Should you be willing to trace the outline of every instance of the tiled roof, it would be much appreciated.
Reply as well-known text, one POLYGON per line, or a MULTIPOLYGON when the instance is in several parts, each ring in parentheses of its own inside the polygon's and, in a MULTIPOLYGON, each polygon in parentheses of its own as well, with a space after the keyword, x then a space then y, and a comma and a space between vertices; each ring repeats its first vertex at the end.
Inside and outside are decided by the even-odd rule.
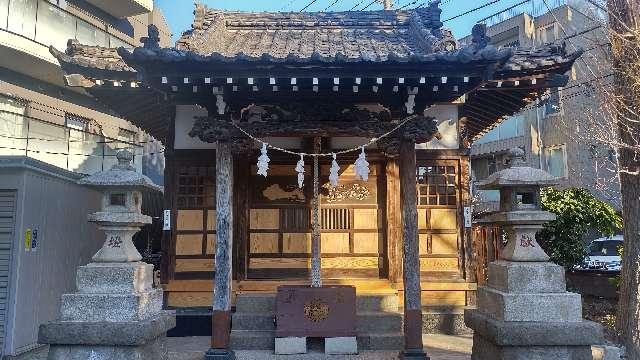
POLYGON ((202 56, 219 55, 230 58, 238 57, 284 59, 288 58, 357 61, 385 61, 392 58, 406 58, 424 56, 442 50, 455 48, 455 41, 448 31, 441 31, 440 12, 437 2, 427 7, 405 11, 361 11, 316 13, 304 12, 278 13, 260 13, 232 12, 209 9, 202 5, 196 5, 194 22, 191 30, 185 32, 176 44, 176 49, 195 53, 202 56))
POLYGON ((135 72, 135 69, 127 65, 119 54, 117 49, 107 48, 95 46, 91 46, 80 44, 77 40, 73 39, 68 41, 68 47, 64 53, 59 51, 53 47, 50 48, 51 53, 57 58, 64 63, 81 67, 101 70, 121 72, 135 72))

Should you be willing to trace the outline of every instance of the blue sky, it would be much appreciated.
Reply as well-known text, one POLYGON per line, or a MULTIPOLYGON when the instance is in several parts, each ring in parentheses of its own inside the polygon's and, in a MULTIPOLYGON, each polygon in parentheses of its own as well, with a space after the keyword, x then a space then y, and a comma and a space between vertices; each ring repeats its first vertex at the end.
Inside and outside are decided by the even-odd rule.
MULTIPOLYGON (((312 0, 199 0, 210 7, 231 10, 254 11, 299 11, 312 0)), ((155 4, 161 8, 173 32, 175 41, 183 31, 189 29, 192 22, 194 5, 192 0, 155 0, 155 4)), ((457 38, 468 35, 476 21, 499 12, 513 5, 521 2, 521 0, 501 0, 496 3, 462 17, 445 23, 445 27, 451 28, 457 38)), ((441 7, 443 11, 442 18, 444 20, 495 0, 443 0, 441 7)), ((330 10, 336 11, 348 10, 362 0, 339 0, 330 10)), ((321 11, 335 0, 316 0, 317 1, 306 10, 310 11, 321 11)), ((411 3, 415 0, 395 0, 396 7, 411 3)), ((519 7, 516 12, 530 9, 532 5, 526 4, 519 7)), ((383 5, 378 4, 370 6, 369 10, 381 9, 383 5)), ((372 1, 364 0, 362 7, 372 1)), ((414 6, 424 1, 420 0, 414 6)))

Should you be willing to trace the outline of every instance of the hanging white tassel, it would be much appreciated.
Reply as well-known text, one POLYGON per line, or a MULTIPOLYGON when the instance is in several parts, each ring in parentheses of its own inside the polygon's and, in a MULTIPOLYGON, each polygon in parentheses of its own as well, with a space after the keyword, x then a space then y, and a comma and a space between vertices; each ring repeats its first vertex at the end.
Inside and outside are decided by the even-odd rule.
POLYGON ((261 153, 260 157, 258 158, 257 169, 257 174, 262 176, 267 177, 267 172, 269 168, 269 164, 270 160, 267 153, 267 144, 263 142, 262 144, 261 153))
POLYGON ((333 160, 330 169, 329 180, 333 187, 336 187, 338 184, 339 172, 340 168, 336 160, 336 154, 334 153, 331 155, 333 156, 333 160))
POLYGON ((364 181, 368 181, 369 173, 370 172, 369 167, 369 163, 366 159, 365 148, 366 147, 362 146, 362 151, 355 163, 354 168, 356 178, 364 181))
POLYGON ((304 174, 305 170, 304 165, 304 161, 303 154, 300 154, 300 159, 297 163, 295 170, 298 174, 297 175, 299 188, 302 188, 304 183, 304 174))

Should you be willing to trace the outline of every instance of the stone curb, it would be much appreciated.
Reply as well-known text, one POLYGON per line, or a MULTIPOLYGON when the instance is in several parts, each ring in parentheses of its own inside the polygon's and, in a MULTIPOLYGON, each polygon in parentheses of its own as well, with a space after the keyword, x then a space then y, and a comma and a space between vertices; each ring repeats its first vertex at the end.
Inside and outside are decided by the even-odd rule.
POLYGON ((465 311, 465 324, 475 330, 476 334, 499 346, 587 346, 604 344, 604 338, 602 326, 591 321, 550 323, 546 322, 508 322, 500 321, 490 318, 474 309, 465 311))
POLYGON ((176 326, 175 312, 171 311, 163 311, 151 319, 135 322, 84 322, 54 321, 40 326, 38 337, 38 342, 42 344, 63 345, 104 345, 135 346, 144 345, 163 335, 170 329, 176 326))

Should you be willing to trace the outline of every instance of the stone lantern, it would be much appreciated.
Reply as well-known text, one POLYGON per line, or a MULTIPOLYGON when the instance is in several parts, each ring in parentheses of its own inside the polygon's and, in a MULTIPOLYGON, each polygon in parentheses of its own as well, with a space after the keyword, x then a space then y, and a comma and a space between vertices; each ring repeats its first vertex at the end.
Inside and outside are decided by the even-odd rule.
POLYGON ((500 190, 500 208, 499 212, 486 216, 484 221, 502 226, 507 238, 507 244, 502 251, 502 259, 513 261, 548 261, 549 257, 539 245, 535 238, 536 232, 540 230, 545 223, 555 220, 555 215, 549 212, 541 210, 540 201, 540 188, 558 184, 558 179, 542 170, 524 166, 524 151, 519 148, 512 148, 510 152, 510 167, 492 174, 484 181, 478 183, 478 188, 482 190, 500 190))
POLYGON ((125 150, 117 153, 118 163, 110 169, 82 179, 79 183, 102 191, 101 210, 89 215, 89 221, 97 223, 100 229, 104 231, 106 238, 102 248, 94 255, 90 264, 78 267, 76 279, 77 292, 62 295, 59 319, 40 326, 38 343, 50 345, 48 360, 74 359, 78 360, 109 359, 132 360, 167 360, 166 332, 175 326, 175 313, 162 310, 163 295, 162 290, 153 287, 153 265, 140 262, 141 257, 132 241, 132 236, 145 224, 151 223, 151 218, 141 213, 142 191, 160 191, 161 189, 145 176, 137 173, 131 164, 132 154, 125 150))
POLYGON ((540 359, 571 360, 592 360, 591 346, 604 343, 602 327, 598 324, 582 319, 581 295, 566 291, 565 273, 564 268, 548 261, 549 257, 536 242, 535 234, 547 222, 555 219, 555 215, 542 210, 540 206, 540 187, 554 185, 558 180, 544 171, 524 166, 523 162, 524 152, 518 148, 510 151, 510 167, 495 173, 478 185, 480 189, 494 189, 500 191, 500 211, 485 217, 484 222, 500 225, 506 233, 507 242, 501 254, 501 259, 488 265, 488 280, 486 285, 478 288, 477 297, 477 309, 465 310, 465 324, 474 331, 472 360, 536 360, 540 359))
POLYGON ((135 247, 132 240, 133 235, 139 231, 141 227, 152 222, 152 218, 141 213, 142 191, 162 191, 162 188, 156 185, 147 177, 137 172, 131 164, 133 157, 129 151, 125 150, 117 153, 118 163, 109 170, 97 173, 79 181, 80 184, 91 186, 102 192, 101 210, 89 215, 89 221, 97 223, 100 229, 104 231, 106 239, 102 248, 93 256, 92 261, 100 263, 135 262, 142 260, 141 256, 135 247))

